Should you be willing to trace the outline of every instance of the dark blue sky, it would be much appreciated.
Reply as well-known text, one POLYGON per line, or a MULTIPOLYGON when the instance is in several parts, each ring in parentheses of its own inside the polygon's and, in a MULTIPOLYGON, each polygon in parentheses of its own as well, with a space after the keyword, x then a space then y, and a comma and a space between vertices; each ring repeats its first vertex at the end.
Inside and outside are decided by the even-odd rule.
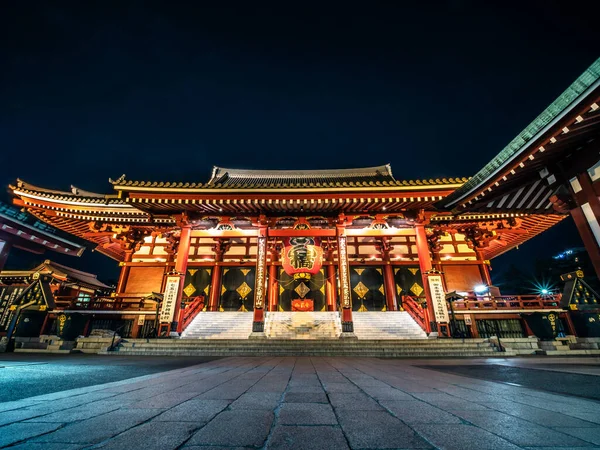
MULTIPOLYGON (((504 2, 498 10, 483 2, 452 1, 405 5, 401 2, 322 2, 278 3, 245 2, 206 6, 204 2, 67 2, 17 1, 0 6, 0 144, 2 148, 1 184, 5 186, 17 177, 42 186, 67 190, 71 184, 88 190, 109 192, 108 178, 126 173, 129 179, 207 181, 213 165, 273 169, 357 167, 391 163, 396 179, 470 176, 483 166, 597 58, 600 48, 593 4, 564 2, 504 2)), ((497 270, 514 260, 525 261, 580 243, 570 220, 521 248, 519 254, 496 259, 497 270)), ((72 263, 110 278, 117 266, 88 256, 72 263)))

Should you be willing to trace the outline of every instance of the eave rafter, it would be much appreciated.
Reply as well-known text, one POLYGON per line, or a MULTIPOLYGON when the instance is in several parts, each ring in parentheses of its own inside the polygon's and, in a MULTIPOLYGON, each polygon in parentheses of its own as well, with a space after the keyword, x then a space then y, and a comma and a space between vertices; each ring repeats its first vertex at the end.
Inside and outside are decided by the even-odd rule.
POLYGON ((316 195, 298 194, 253 196, 246 194, 242 194, 235 196, 219 196, 179 195, 140 193, 129 193, 126 201, 140 210, 151 212, 169 213, 183 210, 207 213, 231 213, 242 212, 251 214, 270 213, 315 212, 315 213, 330 212, 360 213, 369 212, 397 212, 407 209, 418 209, 429 208, 435 202, 440 200, 451 191, 426 191, 414 193, 395 193, 391 195, 383 193, 341 194, 316 195))
MULTIPOLYGON (((497 200, 512 190, 517 189, 526 181, 543 181, 539 173, 545 168, 554 166, 561 158, 578 152, 591 142, 600 139, 600 97, 598 88, 594 95, 579 108, 574 110, 550 129, 530 142, 525 149, 502 171, 495 176, 490 178, 476 190, 464 198, 453 208, 457 211, 468 211, 485 210, 485 205, 497 200)), ((536 212, 530 208, 528 212, 536 212)), ((545 203, 544 210, 549 205, 545 203)))

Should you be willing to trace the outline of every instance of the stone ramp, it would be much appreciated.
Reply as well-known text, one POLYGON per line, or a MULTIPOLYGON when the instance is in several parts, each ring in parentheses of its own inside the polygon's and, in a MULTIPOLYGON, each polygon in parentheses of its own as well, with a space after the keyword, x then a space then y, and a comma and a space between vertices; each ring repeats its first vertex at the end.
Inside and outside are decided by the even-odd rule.
POLYGON ((266 314, 265 323, 265 335, 271 339, 338 339, 342 331, 340 316, 338 312, 274 312, 266 314))
POLYGON ((427 335, 423 330, 407 312, 403 311, 397 311, 393 312, 353 312, 354 332, 359 340, 383 340, 414 339, 426 339, 427 335))
POLYGON ((327 356, 396 358, 443 357, 484 357, 497 356, 496 350, 487 339, 455 340, 451 339, 395 340, 330 340, 288 340, 266 339, 233 340, 165 339, 127 339, 122 342, 115 352, 101 352, 101 354, 131 355, 198 356, 327 356))

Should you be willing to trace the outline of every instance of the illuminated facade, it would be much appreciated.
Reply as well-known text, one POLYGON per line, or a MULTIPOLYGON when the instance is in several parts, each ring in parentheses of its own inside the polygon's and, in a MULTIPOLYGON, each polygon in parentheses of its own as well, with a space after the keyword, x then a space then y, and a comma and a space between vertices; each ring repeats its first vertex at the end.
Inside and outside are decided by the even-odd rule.
POLYGON ((353 331, 353 315, 361 312, 408 310, 414 314, 415 305, 424 305, 422 325, 430 332, 438 327, 428 276, 441 275, 444 291, 471 292, 476 284, 490 285, 489 260, 541 232, 566 217, 558 214, 456 214, 438 209, 435 205, 462 186, 467 179, 396 181, 389 165, 368 168, 307 171, 255 171, 215 167, 208 183, 133 182, 122 177, 111 182, 115 192, 104 196, 75 189, 71 192, 48 191, 20 181, 12 188, 18 203, 40 219, 96 244, 96 250, 116 259, 122 267, 115 299, 121 309, 132 311, 151 293, 164 293, 170 279, 168 315, 174 330, 180 329, 180 303, 198 302, 203 311, 254 311, 254 332, 263 331, 265 312, 292 311, 340 311, 344 332, 353 331))
MULTIPOLYGON (((262 333, 266 312, 299 311, 339 311, 344 333, 353 331, 353 315, 366 311, 392 312, 404 309, 428 332, 448 333, 446 292, 457 292, 454 310, 466 335, 477 337, 486 331, 475 323, 493 318, 518 322, 522 310, 551 309, 565 321, 565 331, 574 334, 567 309, 598 313, 596 294, 561 299, 544 294, 531 296, 502 296, 493 286, 484 296, 472 290, 478 285, 491 286, 489 260, 520 245, 569 216, 574 219, 596 272, 600 276, 600 165, 598 158, 600 135, 600 63, 599 59, 473 178, 456 178, 403 181, 395 179, 389 165, 357 169, 323 170, 244 170, 215 167, 207 183, 132 181, 123 176, 111 182, 113 193, 97 194, 74 188, 69 192, 46 190, 19 180, 12 188, 16 204, 42 221, 95 244, 96 250, 118 261, 122 268, 116 294, 109 307, 135 320, 157 308, 151 299, 162 293, 161 328, 181 331, 199 311, 253 311, 253 331, 262 333)), ((131 335, 136 336, 145 321, 139 320, 131 335)), ((524 324, 521 333, 530 335, 524 324)))

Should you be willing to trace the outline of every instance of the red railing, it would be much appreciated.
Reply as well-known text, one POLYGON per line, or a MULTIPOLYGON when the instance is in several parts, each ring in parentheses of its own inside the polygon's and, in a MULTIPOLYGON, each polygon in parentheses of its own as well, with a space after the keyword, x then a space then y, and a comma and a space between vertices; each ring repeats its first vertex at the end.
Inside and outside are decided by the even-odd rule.
POLYGON ((197 296, 190 302, 186 303, 184 307, 180 309, 177 331, 179 333, 181 333, 204 307, 205 305, 205 298, 202 296, 197 296))
POLYGON ((555 309, 560 308, 561 294, 554 295, 539 296, 535 295, 521 295, 511 296, 507 295, 499 296, 470 296, 466 297, 462 300, 457 300, 453 301, 453 307, 454 311, 491 310, 506 310, 517 309, 521 310, 532 309, 555 309))
POLYGON ((431 331, 428 310, 422 306, 422 304, 416 299, 412 297, 408 296, 402 296, 402 305, 405 311, 409 313, 413 319, 417 322, 426 333, 430 333, 431 331))

